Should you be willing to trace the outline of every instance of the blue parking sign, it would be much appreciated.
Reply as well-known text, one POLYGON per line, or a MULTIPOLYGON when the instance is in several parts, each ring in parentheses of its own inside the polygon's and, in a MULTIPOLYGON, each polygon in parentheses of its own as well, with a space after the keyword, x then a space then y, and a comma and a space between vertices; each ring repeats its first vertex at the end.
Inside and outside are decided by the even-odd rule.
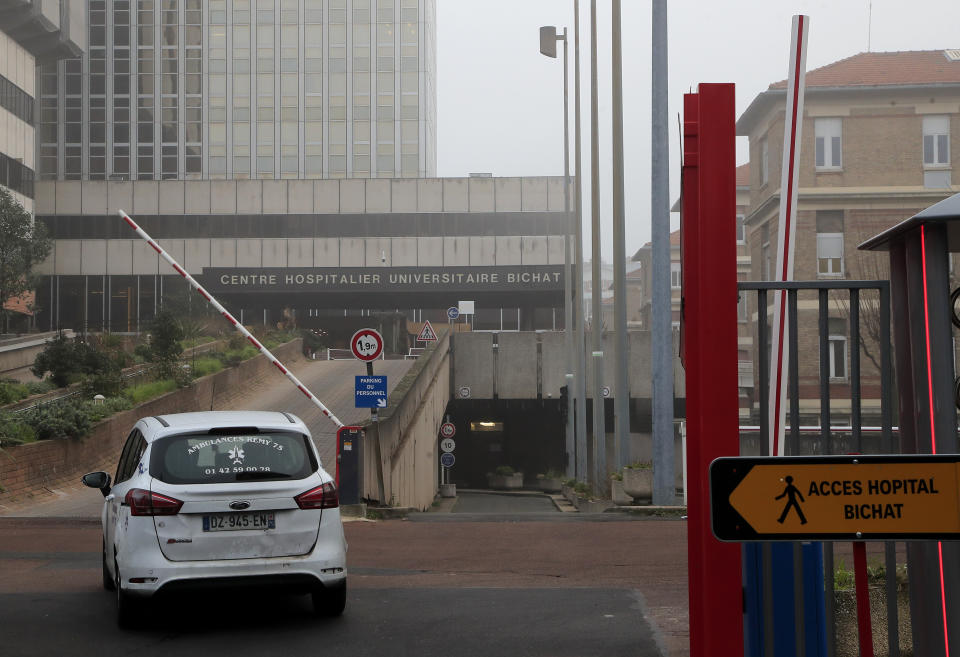
POLYGON ((386 408, 387 404, 387 375, 374 376, 362 375, 355 376, 355 408, 386 408))

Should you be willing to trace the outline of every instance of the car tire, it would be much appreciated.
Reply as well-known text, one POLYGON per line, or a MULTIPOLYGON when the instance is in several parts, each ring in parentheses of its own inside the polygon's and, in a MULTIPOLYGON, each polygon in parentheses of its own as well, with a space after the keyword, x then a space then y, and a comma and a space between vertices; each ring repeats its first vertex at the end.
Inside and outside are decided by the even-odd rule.
POLYGON ((347 580, 312 591, 313 606, 315 615, 323 617, 337 617, 342 615, 345 608, 347 591, 346 581, 347 580))
POLYGON ((115 588, 115 582, 107 567, 105 545, 102 551, 102 582, 104 590, 109 591, 113 591, 115 588))
POLYGON ((116 597, 117 621, 118 626, 122 628, 134 628, 139 618, 138 613, 140 602, 128 594, 123 592, 120 582, 120 571, 116 559, 114 559, 115 575, 114 582, 116 597))

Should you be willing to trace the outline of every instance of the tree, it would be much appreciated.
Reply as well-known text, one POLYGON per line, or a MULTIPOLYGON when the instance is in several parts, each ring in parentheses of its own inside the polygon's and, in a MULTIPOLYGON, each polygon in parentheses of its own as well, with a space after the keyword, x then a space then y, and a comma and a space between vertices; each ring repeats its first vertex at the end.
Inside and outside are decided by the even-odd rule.
MULTIPOLYGON (((34 223, 32 215, 23 208, 4 187, 0 187, 0 303, 5 303, 10 299, 18 297, 35 288, 35 278, 32 271, 34 266, 46 258, 52 248, 52 242, 47 236, 44 224, 34 223)), ((3 309, 2 314, 5 327, 8 323, 10 311, 3 309)))

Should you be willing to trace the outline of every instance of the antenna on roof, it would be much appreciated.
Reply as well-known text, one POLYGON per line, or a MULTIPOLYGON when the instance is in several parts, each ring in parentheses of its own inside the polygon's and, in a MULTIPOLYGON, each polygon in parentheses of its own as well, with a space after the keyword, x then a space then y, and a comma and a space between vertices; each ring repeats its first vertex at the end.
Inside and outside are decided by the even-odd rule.
POLYGON ((867 52, 871 52, 872 21, 872 0, 868 0, 868 37, 867 52))

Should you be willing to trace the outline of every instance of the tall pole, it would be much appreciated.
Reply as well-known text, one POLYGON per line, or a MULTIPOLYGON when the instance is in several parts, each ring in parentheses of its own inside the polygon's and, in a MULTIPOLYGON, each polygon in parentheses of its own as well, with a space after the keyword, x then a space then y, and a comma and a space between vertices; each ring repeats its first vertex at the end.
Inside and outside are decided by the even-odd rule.
POLYGON ((651 228, 652 242, 652 315, 651 340, 652 398, 652 433, 654 474, 653 501, 654 505, 674 505, 676 497, 675 489, 673 418, 674 392, 671 321, 669 184, 669 158, 667 130, 667 57, 667 0, 652 0, 652 142, 651 228))
POLYGON ((577 387, 576 399, 577 473, 577 481, 586 482, 588 478, 587 471, 586 387, 585 315, 583 287, 584 275, 582 199, 581 113, 580 98, 579 0, 574 0, 575 82, 575 180, 576 223, 575 238, 577 272, 575 280, 576 292, 576 304, 575 308, 576 320, 576 356, 574 373, 577 387))
POLYGON ((621 15, 621 0, 613 0, 612 35, 612 100, 613 122, 612 130, 613 140, 613 233, 614 300, 616 356, 614 360, 616 388, 614 401, 615 419, 613 469, 620 469, 624 464, 624 452, 629 450, 630 419, 629 414, 629 384, 627 376, 629 357, 626 320, 626 288, 624 182, 623 159, 623 107, 622 84, 621 15))
POLYGON ((563 29, 563 66, 564 72, 563 105, 564 172, 563 176, 565 229, 564 242, 564 328, 567 359, 566 365, 567 409, 567 434, 566 438, 567 464, 567 477, 575 477, 575 430, 573 385, 574 379, 574 361, 576 357, 574 346, 572 303, 572 286, 573 278, 571 266, 572 228, 572 221, 570 209, 569 160, 568 78, 568 50, 567 27, 563 29))
POLYGON ((595 480, 595 488, 598 492, 603 490, 606 473, 606 450, 604 404, 604 398, 602 394, 603 376, 602 317, 601 303, 602 297, 599 191, 599 137, 598 104, 597 47, 597 13, 596 0, 591 0, 591 202, 592 224, 592 358, 594 374, 594 384, 592 392, 593 404, 593 421, 595 480))

